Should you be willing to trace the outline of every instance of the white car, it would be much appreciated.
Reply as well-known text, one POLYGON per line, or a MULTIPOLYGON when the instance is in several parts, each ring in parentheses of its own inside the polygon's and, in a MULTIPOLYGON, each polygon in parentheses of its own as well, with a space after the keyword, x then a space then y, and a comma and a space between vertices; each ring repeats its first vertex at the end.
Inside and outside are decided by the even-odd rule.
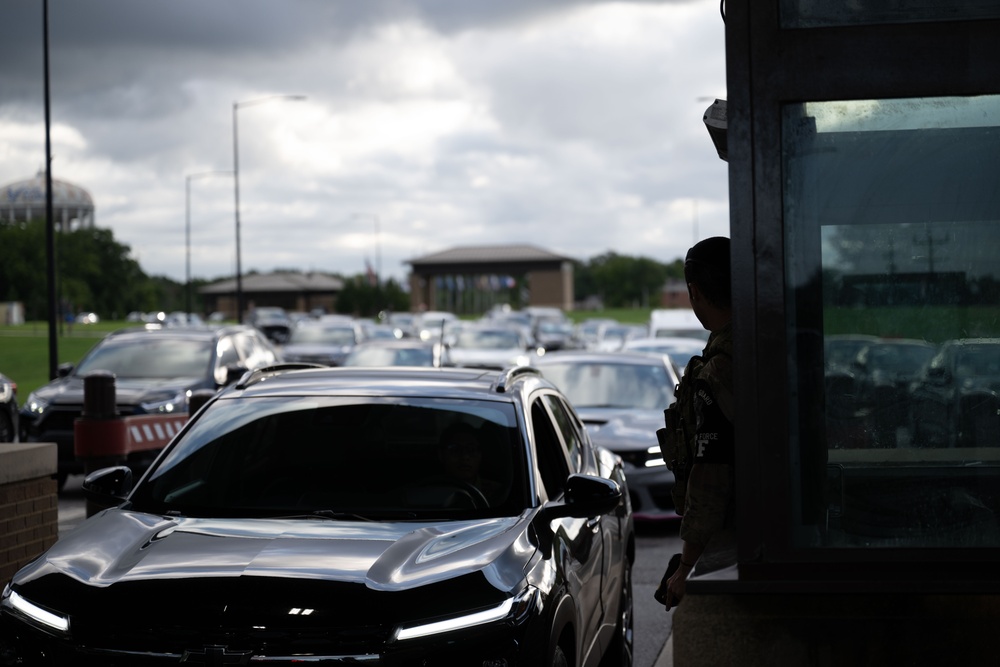
POLYGON ((623 351, 634 351, 649 352, 667 355, 673 364, 679 376, 683 375, 688 362, 693 356, 701 354, 706 344, 704 340, 698 338, 680 337, 660 337, 658 338, 643 338, 626 341, 623 351))
POLYGON ((526 365, 530 362, 528 356, 530 345, 528 340, 518 329, 503 327, 476 326, 464 328, 457 332, 446 347, 446 364, 452 366, 503 369, 513 365, 526 365))

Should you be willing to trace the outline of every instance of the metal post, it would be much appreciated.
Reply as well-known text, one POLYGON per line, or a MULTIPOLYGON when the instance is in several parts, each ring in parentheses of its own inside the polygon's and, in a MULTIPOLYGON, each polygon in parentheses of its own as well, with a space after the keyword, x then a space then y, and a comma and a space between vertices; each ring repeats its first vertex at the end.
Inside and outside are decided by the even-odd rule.
POLYGON ((242 324, 243 305, 241 255, 240 224, 239 193, 238 137, 237 114, 239 103, 233 102, 233 146, 234 166, 233 170, 234 180, 235 210, 236 267, 236 299, 237 321, 242 324))
POLYGON ((297 101, 307 99, 302 95, 273 95, 262 98, 241 102, 233 102, 233 150, 234 166, 233 170, 234 180, 235 215, 236 253, 236 296, 237 318, 238 323, 243 323, 244 298, 242 284, 241 239, 239 195, 238 127, 238 109, 242 106, 256 105, 274 99, 283 99, 297 101))
POLYGON ((51 146, 50 129, 51 123, 49 47, 49 23, 48 0, 43 3, 44 63, 45 146, 46 160, 46 244, 49 346, 49 380, 56 379, 58 372, 58 353, 57 320, 58 314, 55 283, 56 279, 52 181, 51 168, 51 146))

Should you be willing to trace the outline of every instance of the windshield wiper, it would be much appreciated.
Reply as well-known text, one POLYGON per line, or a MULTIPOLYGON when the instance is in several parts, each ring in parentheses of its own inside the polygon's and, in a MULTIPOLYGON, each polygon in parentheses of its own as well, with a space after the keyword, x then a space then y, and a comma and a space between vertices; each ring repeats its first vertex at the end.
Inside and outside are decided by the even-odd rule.
POLYGON ((316 510, 311 513, 313 516, 332 519, 340 519, 364 521, 375 521, 375 519, 351 512, 345 512, 327 509, 320 510, 316 510))

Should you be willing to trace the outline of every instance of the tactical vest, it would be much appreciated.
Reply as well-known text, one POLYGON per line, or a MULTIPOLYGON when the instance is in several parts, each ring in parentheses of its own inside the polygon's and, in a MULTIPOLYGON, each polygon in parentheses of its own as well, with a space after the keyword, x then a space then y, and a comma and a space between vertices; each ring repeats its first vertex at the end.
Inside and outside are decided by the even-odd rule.
POLYGON ((709 345, 704 351, 703 355, 692 357, 688 363, 681 379, 675 390, 675 401, 664 410, 665 427, 657 430, 656 434, 661 448, 661 454, 668 468, 673 472, 675 480, 671 493, 677 515, 682 515, 685 510, 688 478, 694 457, 697 421, 695 410, 696 383, 709 360, 718 355, 726 355, 731 357, 731 340, 719 340, 719 344, 709 345))

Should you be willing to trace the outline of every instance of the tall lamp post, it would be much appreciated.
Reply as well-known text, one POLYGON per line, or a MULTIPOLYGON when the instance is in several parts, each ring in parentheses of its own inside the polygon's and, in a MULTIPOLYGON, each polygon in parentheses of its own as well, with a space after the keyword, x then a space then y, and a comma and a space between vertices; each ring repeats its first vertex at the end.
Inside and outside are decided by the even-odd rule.
POLYGON ((236 253, 236 297, 237 319, 239 323, 243 323, 243 305, 241 253, 239 190, 238 132, 238 110, 242 107, 251 106, 279 99, 298 101, 306 99, 305 95, 272 95, 241 102, 239 101, 233 103, 233 146, 234 166, 233 170, 234 180, 235 213, 236 253))
POLYGON ((189 325, 191 321, 192 305, 192 290, 191 271, 190 250, 191 246, 190 241, 190 221, 191 199, 190 195, 191 185, 191 181, 194 179, 216 175, 229 175, 234 173, 231 171, 220 171, 209 171, 186 175, 186 205, 185 228, 186 268, 186 319, 189 325))

